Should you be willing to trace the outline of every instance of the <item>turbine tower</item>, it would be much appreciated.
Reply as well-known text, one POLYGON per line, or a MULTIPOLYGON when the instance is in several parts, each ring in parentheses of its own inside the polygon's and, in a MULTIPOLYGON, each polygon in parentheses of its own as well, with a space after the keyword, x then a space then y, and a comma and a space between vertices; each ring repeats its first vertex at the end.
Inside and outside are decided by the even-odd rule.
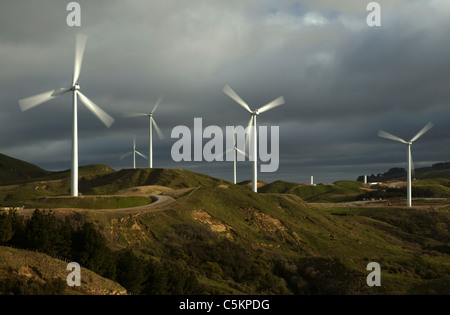
POLYGON ((248 135, 247 142, 253 133, 253 156, 254 160, 253 169, 253 179, 252 188, 253 192, 257 192, 257 162, 258 158, 257 143, 257 129, 256 116, 264 112, 281 105, 285 103, 282 96, 265 105, 254 111, 251 110, 247 103, 245 103, 227 84, 223 89, 224 93, 234 100, 245 109, 248 111, 251 116, 248 126, 248 135))
POLYGON ((138 151, 136 149, 136 140, 134 135, 133 137, 133 149, 120 157, 120 160, 124 159, 127 156, 131 154, 133 154, 133 169, 136 169, 136 153, 146 159, 148 159, 147 157, 138 151))
POLYGON ((164 136, 153 117, 153 115, 156 109, 159 105, 162 100, 162 96, 160 96, 157 101, 153 109, 149 114, 141 113, 127 113, 123 116, 127 118, 140 117, 148 117, 149 119, 149 168, 153 168, 152 155, 153 157, 152 142, 152 132, 153 126, 154 126, 160 139, 164 139, 164 136))
POLYGON ((80 73, 83 56, 86 43, 87 37, 83 35, 77 35, 76 44, 74 70, 72 85, 70 88, 63 88, 52 90, 33 96, 19 100, 19 104, 22 111, 28 110, 36 106, 53 99, 69 91, 73 92, 73 119, 72 150, 71 183, 71 196, 78 196, 78 138, 77 115, 77 97, 79 97, 83 104, 100 120, 109 128, 115 120, 84 95, 80 91, 80 86, 77 81, 79 77, 80 73))
POLYGON ((398 137, 388 133, 382 130, 379 131, 378 136, 391 140, 399 142, 407 145, 407 159, 408 163, 407 176, 407 206, 410 207, 412 206, 412 198, 411 175, 413 166, 412 163, 411 147, 412 143, 418 139, 430 129, 433 127, 433 123, 430 122, 422 128, 411 140, 407 141, 398 137))
MULTIPOLYGON (((233 148, 230 149, 223 153, 224 156, 225 155, 230 152, 233 151, 234 170, 233 183, 236 184, 237 182, 236 169, 237 157, 237 153, 239 153, 245 156, 248 156, 244 151, 240 150, 237 146, 236 134, 234 132, 233 137, 233 148)), ((219 154, 218 156, 220 156, 223 154, 219 154)))

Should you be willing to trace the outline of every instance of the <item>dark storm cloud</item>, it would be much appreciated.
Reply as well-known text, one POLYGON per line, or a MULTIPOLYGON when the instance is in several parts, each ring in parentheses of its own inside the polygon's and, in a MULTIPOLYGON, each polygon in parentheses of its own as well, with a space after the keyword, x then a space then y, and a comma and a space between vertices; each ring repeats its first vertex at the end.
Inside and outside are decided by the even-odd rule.
MULTIPOLYGON (((248 125, 249 114, 221 91, 227 83, 254 109, 284 95, 287 104, 258 116, 258 124, 280 126, 280 167, 276 173, 260 173, 259 179, 266 181, 280 179, 307 182, 312 174, 326 183, 341 179, 354 179, 361 174, 383 172, 392 167, 405 166, 406 151, 403 145, 377 137, 378 130, 382 129, 408 140, 430 120, 436 125, 412 146, 415 166, 450 160, 448 120, 450 113, 448 88, 450 84, 450 43, 447 39, 450 28, 448 1, 378 1, 382 9, 382 27, 369 28, 366 23, 366 3, 357 0, 333 1, 137 1, 78 1, 82 9, 82 28, 71 28, 66 25, 66 3, 58 0, 0 2, 0 103, 2 107, 0 152, 35 163, 47 169, 68 169, 70 165, 71 131, 71 94, 63 96, 22 113, 17 103, 18 99, 71 84, 76 32, 89 35, 79 81, 83 93, 115 118, 115 123, 108 129, 79 102, 79 164, 102 163, 117 169, 131 166, 131 160, 119 160, 120 156, 131 149, 133 134, 137 137, 138 151, 148 155, 148 121, 143 118, 123 118, 124 112, 149 112, 160 95, 165 96, 154 117, 166 136, 162 141, 154 137, 154 167, 181 167, 232 180, 232 163, 173 162, 169 153, 175 140, 170 138, 171 129, 179 124, 193 128, 193 117, 202 117, 204 126, 248 125)), ((251 165, 248 161, 238 164, 238 180, 250 179, 251 165)), ((148 161, 137 159, 138 166, 145 167, 148 161)))

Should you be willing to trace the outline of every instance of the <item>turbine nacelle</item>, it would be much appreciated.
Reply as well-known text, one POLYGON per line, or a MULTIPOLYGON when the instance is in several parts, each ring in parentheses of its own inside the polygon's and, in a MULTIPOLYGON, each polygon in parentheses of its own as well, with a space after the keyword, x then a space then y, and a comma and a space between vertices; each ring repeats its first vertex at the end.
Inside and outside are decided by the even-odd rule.
POLYGON ((75 91, 80 90, 80 86, 78 82, 76 82, 72 88, 72 91, 75 91))

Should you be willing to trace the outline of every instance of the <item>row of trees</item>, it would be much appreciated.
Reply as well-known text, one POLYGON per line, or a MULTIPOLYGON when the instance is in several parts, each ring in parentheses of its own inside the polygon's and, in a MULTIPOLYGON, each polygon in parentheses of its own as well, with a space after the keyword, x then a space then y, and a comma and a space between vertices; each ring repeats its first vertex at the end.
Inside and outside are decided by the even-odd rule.
POLYGON ((54 256, 61 256, 77 262, 82 266, 91 270, 104 277, 114 280, 126 288, 128 292, 135 294, 192 294, 199 293, 200 288, 194 274, 189 271, 174 265, 167 261, 155 261, 138 256, 130 249, 114 251, 107 246, 105 239, 92 223, 86 222, 82 216, 76 215, 61 219, 55 218, 54 212, 35 210, 31 218, 27 219, 13 211, 0 214, 0 244, 10 245, 39 251, 54 256))

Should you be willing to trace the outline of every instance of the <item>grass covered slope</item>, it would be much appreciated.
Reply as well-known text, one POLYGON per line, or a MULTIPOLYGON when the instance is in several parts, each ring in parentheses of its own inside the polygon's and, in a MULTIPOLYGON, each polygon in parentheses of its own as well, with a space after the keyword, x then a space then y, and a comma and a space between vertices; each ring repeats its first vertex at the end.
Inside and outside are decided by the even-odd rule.
MULTIPOLYGON (((80 174, 79 185, 79 191, 83 196, 92 195, 97 196, 102 195, 113 195, 121 191, 141 186, 153 185, 173 189, 202 187, 211 187, 229 183, 223 180, 214 178, 210 176, 181 169, 124 169, 120 171, 115 171, 103 165, 94 165, 80 169, 80 174)), ((0 204, 7 206, 15 206, 28 205, 32 207, 42 207, 47 208, 64 206, 65 201, 59 198, 70 194, 70 173, 60 179, 53 179, 57 177, 62 177, 62 173, 57 176, 53 174, 50 180, 36 179, 36 180, 14 185, 0 186, 0 204)), ((114 197, 109 198, 105 196, 99 204, 99 198, 90 198, 95 202, 91 205, 83 205, 82 208, 110 208, 128 206, 139 206, 150 202, 150 198, 126 196, 114 197), (134 201, 130 202, 133 197, 134 201)), ((87 200, 78 201, 70 199, 66 199, 68 207, 77 207, 78 203, 86 204, 87 200)))
POLYGON ((267 185, 266 185, 259 190, 259 192, 266 193, 286 193, 293 194, 309 202, 335 202, 355 200, 359 194, 364 193, 363 187, 361 183, 356 181, 338 181, 333 184, 320 184, 316 185, 302 184, 280 181, 276 181, 267 185))
POLYGON ((66 270, 68 263, 41 253, 0 246, 0 295, 6 295, 10 294, 21 295, 51 294, 98 295, 126 294, 126 290, 118 284, 108 279, 104 278, 85 268, 81 268, 81 287, 69 287, 66 283, 66 279, 70 271, 66 270))
MULTIPOLYGON (((0 185, 5 185, 20 184, 35 181, 45 181, 69 178, 71 174, 70 170, 58 171, 47 171, 33 164, 1 154, 0 155, 0 185)), ((79 176, 86 176, 103 174, 115 172, 113 169, 105 165, 99 164, 83 166, 79 166, 79 176)))
MULTIPOLYGON (((116 246, 130 246, 153 258, 174 263, 180 267, 194 272, 205 293, 259 294, 263 293, 288 294, 370 294, 444 293, 450 283, 450 260, 445 246, 448 236, 444 231, 449 228, 448 211, 439 211, 436 220, 423 220, 423 225, 411 225, 412 231, 401 226, 401 220, 394 221, 396 210, 379 211, 354 213, 352 209, 340 208, 340 215, 333 215, 337 209, 322 209, 314 207, 292 194, 255 194, 240 185, 222 185, 214 187, 201 187, 167 206, 163 211, 142 214, 118 220, 112 219, 113 227, 104 231, 119 231, 119 235, 105 234, 116 246), (382 268, 382 287, 369 288, 366 284, 366 265, 372 261, 379 262, 382 268), (434 234, 430 232, 437 229, 442 232, 434 234)), ((418 216, 410 220, 417 223, 422 221, 418 216)), ((405 211, 401 217, 409 217, 405 211)))
POLYGON ((45 170, 37 166, 27 162, 17 159, 8 156, 0 153, 0 185, 5 185, 13 183, 40 177, 48 176, 51 172, 45 170))
POLYGON ((123 169, 117 172, 102 175, 86 177, 80 180, 80 190, 90 194, 112 194, 120 190, 138 186, 151 185, 165 186, 171 188, 182 188, 203 186, 208 187, 229 183, 224 180, 219 179, 206 175, 181 169, 157 168, 150 169, 147 168, 143 169, 123 169))

